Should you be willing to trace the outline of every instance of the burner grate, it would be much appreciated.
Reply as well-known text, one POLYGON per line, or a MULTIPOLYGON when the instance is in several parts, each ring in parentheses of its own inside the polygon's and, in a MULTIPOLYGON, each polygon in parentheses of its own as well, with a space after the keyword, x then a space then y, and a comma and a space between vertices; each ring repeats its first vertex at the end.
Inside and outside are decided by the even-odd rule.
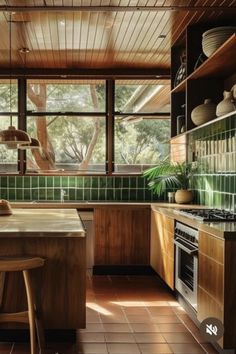
POLYGON ((236 222, 236 214, 227 210, 215 209, 187 209, 189 210, 184 209, 180 209, 179 212, 181 214, 187 216, 191 218, 197 219, 201 221, 219 221, 217 222, 223 221, 223 222, 227 221, 232 222, 236 222))

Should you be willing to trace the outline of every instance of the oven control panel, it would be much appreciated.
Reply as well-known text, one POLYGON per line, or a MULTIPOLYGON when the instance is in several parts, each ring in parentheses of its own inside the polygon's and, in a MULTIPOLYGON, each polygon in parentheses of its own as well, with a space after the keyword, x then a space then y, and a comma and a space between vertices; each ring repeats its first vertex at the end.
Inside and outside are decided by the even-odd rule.
POLYGON ((175 229, 175 238, 178 237, 180 237, 191 242, 195 244, 198 244, 198 230, 188 226, 182 223, 178 222, 176 222, 175 229))

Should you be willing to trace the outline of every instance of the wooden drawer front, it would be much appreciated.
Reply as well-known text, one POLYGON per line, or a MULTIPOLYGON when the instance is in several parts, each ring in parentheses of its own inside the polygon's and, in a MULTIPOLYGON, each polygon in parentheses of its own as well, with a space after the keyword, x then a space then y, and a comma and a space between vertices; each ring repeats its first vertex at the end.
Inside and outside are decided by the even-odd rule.
POLYGON ((171 233, 174 233, 174 219, 172 219, 168 217, 163 214, 157 212, 153 212, 155 213, 155 217, 158 224, 161 228, 171 233))
POLYGON ((219 263, 214 261, 210 258, 200 253, 199 254, 199 286, 203 288, 209 295, 215 299, 215 301, 219 303, 219 304, 223 304, 223 298, 224 294, 223 289, 224 284, 223 277, 223 273, 224 269, 223 265, 219 263))
POLYGON ((204 254, 218 262, 222 264, 223 264, 224 260, 224 241, 216 238, 207 233, 201 232, 199 234, 199 251, 204 254))

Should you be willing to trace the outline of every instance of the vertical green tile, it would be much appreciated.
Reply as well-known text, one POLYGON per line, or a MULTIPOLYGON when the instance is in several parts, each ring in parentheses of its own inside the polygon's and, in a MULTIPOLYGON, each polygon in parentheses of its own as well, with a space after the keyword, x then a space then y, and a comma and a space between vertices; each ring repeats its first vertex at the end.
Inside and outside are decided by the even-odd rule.
POLYGON ((47 178, 46 176, 46 186, 49 188, 53 187, 53 177, 52 176, 48 176, 47 178))
POLYGON ((82 188, 84 187, 84 178, 82 177, 77 177, 76 182, 77 187, 82 188))
POLYGON ((55 176, 54 179, 54 187, 61 187, 61 177, 59 176, 55 176))
POLYGON ((9 177, 8 178, 8 188, 14 188, 16 184, 16 177, 15 176, 11 176, 9 177))
POLYGON ((76 177, 74 176, 69 176, 69 182, 68 183, 70 188, 76 187, 76 177))
POLYGON ((91 190, 89 189, 84 189, 84 200, 89 200, 87 201, 91 200, 91 190))
POLYGON ((84 180, 84 188, 90 188, 92 185, 92 178, 90 177, 85 177, 84 180))
POLYGON ((98 193, 98 189, 91 189, 91 200, 95 201, 100 200, 98 198, 99 194, 98 193))
MULTIPOLYGON (((18 201, 22 201, 23 199, 23 189, 16 189, 16 200, 18 201)), ((33 199, 36 199, 34 200, 38 199, 38 197, 33 199)))
POLYGON ((26 188, 31 188, 31 177, 27 176, 24 176, 23 179, 23 187, 26 188))
POLYGON ((23 178, 21 177, 16 177, 16 188, 22 188, 23 186, 23 178))
POLYGON ((115 199, 114 195, 113 191, 114 193, 114 190, 110 188, 109 187, 106 191, 106 200, 107 200, 111 201, 115 199))
POLYGON ((32 187, 35 188, 39 187, 39 177, 38 176, 34 176, 30 178, 32 178, 32 187))
POLYGON ((4 176, 1 176, 1 187, 6 188, 8 187, 8 177, 4 176))
POLYGON ((92 188, 98 188, 98 177, 92 177, 92 188))
POLYGON ((45 188, 46 186, 46 177, 44 176, 40 176, 39 179, 39 184, 40 188, 45 188))
POLYGON ((76 200, 80 201, 84 200, 84 198, 83 189, 77 189, 76 192, 76 200))

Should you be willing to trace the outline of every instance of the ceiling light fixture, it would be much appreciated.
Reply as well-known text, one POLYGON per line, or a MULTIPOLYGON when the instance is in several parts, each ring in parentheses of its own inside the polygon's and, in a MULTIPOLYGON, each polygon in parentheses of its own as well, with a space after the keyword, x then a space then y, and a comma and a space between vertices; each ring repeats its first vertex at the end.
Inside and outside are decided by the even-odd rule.
POLYGON ((12 42, 11 25, 11 16, 12 14, 10 12, 9 25, 9 50, 10 82, 10 125, 7 130, 4 130, 0 131, 0 144, 4 144, 10 149, 17 149, 19 145, 24 144, 30 144, 31 140, 28 134, 24 131, 16 129, 13 125, 12 108, 12 45, 11 40, 12 42))

